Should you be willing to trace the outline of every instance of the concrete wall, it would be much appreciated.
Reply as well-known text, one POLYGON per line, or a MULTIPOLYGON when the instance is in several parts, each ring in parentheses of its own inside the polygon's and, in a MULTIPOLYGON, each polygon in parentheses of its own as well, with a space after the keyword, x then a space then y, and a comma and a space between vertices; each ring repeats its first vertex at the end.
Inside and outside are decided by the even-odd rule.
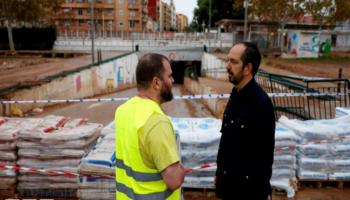
MULTIPOLYGON (((97 66, 63 77, 53 80, 49 83, 38 86, 31 89, 21 90, 10 95, 8 100, 13 101, 36 100, 57 100, 76 99, 80 99, 110 92, 113 92, 136 86, 135 74, 135 70, 138 63, 138 55, 134 53, 101 65, 97 66)), ((5 104, 0 107, 0 115, 4 116, 10 115, 12 108, 20 108, 24 113, 35 108, 53 105, 52 103, 27 103, 25 104, 5 104)))
MULTIPOLYGON (((190 78, 186 77, 184 77, 184 85, 187 90, 192 94, 201 94, 205 95, 212 94, 218 94, 217 92, 210 87, 207 86, 202 84, 199 84, 199 82, 191 80, 190 78)), ((216 118, 222 119, 222 117, 223 109, 226 108, 227 102, 227 98, 226 100, 222 99, 213 98, 211 99, 201 99, 202 103, 203 103, 212 111, 216 118)))
POLYGON ((210 77, 213 78, 217 80, 224 80, 226 81, 228 76, 226 72, 226 61, 213 55, 206 53, 204 53, 202 59, 201 75, 206 77, 210 77))

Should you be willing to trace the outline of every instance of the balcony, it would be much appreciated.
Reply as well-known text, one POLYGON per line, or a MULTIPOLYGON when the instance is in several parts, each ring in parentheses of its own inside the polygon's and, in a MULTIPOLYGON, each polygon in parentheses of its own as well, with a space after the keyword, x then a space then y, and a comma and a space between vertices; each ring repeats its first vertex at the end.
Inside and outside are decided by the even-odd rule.
POLYGON ((147 16, 146 18, 142 18, 142 22, 148 22, 147 16))
POLYGON ((148 13, 148 9, 147 6, 142 6, 142 12, 148 13))
POLYGON ((132 6, 130 3, 128 6, 129 10, 133 9, 134 10, 140 10, 141 8, 140 4, 138 4, 135 2, 136 3, 132 6), (132 7, 133 7, 133 8, 132 9, 132 7))
MULTIPOLYGON (((135 26, 133 29, 134 32, 142 32, 142 28, 139 26, 135 26)), ((132 31, 132 27, 129 27, 127 30, 131 32, 132 31)))
POLYGON ((141 15, 140 14, 136 14, 132 17, 133 16, 129 16, 128 18, 131 22, 132 18, 133 18, 134 21, 141 21, 141 15))
MULTIPOLYGON (((86 2, 82 3, 64 3, 60 6, 63 8, 84 8, 91 9, 91 3, 89 2, 86 2)), ((102 4, 98 3, 94 3, 94 9, 112 9, 114 8, 114 4, 108 4, 106 3, 102 4)))

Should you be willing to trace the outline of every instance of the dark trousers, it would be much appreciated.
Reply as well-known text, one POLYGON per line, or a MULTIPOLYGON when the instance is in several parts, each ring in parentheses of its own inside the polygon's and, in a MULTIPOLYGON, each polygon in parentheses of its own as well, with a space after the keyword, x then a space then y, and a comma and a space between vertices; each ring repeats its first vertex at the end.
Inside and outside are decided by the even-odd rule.
MULTIPOLYGON (((226 197, 221 200, 272 200, 272 196, 271 198, 270 196, 265 194, 261 195, 257 194, 245 194, 247 195, 242 194, 238 195, 232 194, 232 197, 226 197)), ((253 189, 251 192, 252 193, 254 193, 253 189)))

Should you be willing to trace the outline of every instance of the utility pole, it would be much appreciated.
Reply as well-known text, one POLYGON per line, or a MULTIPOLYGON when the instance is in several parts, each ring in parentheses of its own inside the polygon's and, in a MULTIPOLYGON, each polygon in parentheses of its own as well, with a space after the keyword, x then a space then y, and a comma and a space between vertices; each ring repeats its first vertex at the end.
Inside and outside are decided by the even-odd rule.
POLYGON ((210 54, 210 44, 211 46, 210 39, 211 35, 210 31, 211 23, 211 0, 209 0, 210 5, 209 6, 209 44, 208 51, 210 54))
POLYGON ((202 23, 203 31, 203 37, 205 33, 205 31, 204 33, 205 29, 205 21, 203 19, 203 25, 202 23))
POLYGON ((132 52, 134 52, 134 9, 133 11, 134 0, 130 0, 130 2, 132 6, 132 52))
POLYGON ((103 32, 102 37, 106 37, 103 35, 105 35, 104 26, 104 12, 102 12, 103 26, 103 32))
POLYGON ((246 42, 246 37, 247 29, 246 25, 247 27, 247 12, 248 4, 247 0, 245 0, 245 13, 244 28, 244 42, 246 42))
POLYGON ((91 0, 91 23, 92 27, 91 25, 92 29, 91 28, 92 32, 92 34, 91 32, 92 36, 92 65, 94 65, 94 17, 93 2, 95 0, 91 0))

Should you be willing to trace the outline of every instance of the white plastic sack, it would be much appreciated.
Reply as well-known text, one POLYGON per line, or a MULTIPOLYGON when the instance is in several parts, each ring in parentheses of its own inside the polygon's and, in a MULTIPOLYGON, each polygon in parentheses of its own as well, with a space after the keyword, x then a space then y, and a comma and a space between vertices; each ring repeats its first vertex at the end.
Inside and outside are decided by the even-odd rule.
POLYGON ((214 184, 214 177, 197 177, 185 176, 184 183, 183 181, 182 187, 195 188, 213 188, 214 184))
POLYGON ((63 126, 63 124, 67 122, 70 118, 71 117, 64 116, 60 116, 50 115, 45 117, 44 116, 42 124, 45 125, 51 126, 57 129, 58 128, 63 126))
POLYGON ((0 129, 0 141, 14 141, 18 139, 20 134, 20 130, 16 128, 12 127, 10 128, 0 129))
POLYGON ((293 188, 296 188, 295 184, 291 184, 294 182, 296 182, 296 180, 284 179, 273 179, 269 181, 271 182, 270 183, 271 187, 279 188, 285 190, 287 193, 287 197, 290 198, 294 197, 295 193, 295 189, 293 188))
POLYGON ((320 159, 308 158, 302 157, 297 159, 297 163, 300 167, 305 168, 329 168, 328 163, 326 159, 320 159))
POLYGON ((86 124, 86 122, 89 120, 85 118, 77 118, 75 119, 71 119, 66 122, 63 127, 66 128, 74 128, 81 125, 86 124))
POLYGON ((12 151, 8 150, 10 151, 1 150, 0 153, 0 160, 13 161, 17 160, 17 151, 12 151))
POLYGON ((279 151, 275 151, 274 154, 275 156, 279 156, 286 155, 295 156, 296 154, 296 148, 292 148, 294 149, 288 149, 279 151))
POLYGON ((24 167, 39 169, 49 168, 56 167, 77 167, 79 163, 80 159, 76 158, 68 158, 53 160, 42 160, 38 158, 29 158, 25 157, 23 158, 19 158, 17 162, 18 165, 24 167))
POLYGON ((334 180, 350 179, 350 172, 346 172, 348 173, 332 173, 329 175, 329 179, 334 180))
POLYGON ((115 178, 104 178, 94 177, 78 176, 76 179, 76 181, 79 189, 80 188, 84 188, 101 189, 115 189, 116 187, 116 182, 115 178))
POLYGON ((41 144, 40 141, 36 140, 29 140, 19 139, 18 144, 17 142, 17 147, 20 149, 36 149, 45 150, 49 150, 49 147, 46 145, 41 144))
POLYGON ((114 175, 115 173, 115 168, 114 166, 113 168, 113 163, 115 167, 115 150, 116 149, 99 148, 94 147, 91 151, 88 152, 80 162, 78 167, 78 171, 80 174, 95 175, 114 175))
POLYGON ((65 183, 69 182, 74 183, 78 182, 76 180, 76 176, 62 175, 50 175, 52 176, 48 176, 48 180, 52 182, 67 182, 65 183))
POLYGON ((323 172, 307 171, 298 171, 297 174, 299 179, 320 179, 324 180, 328 179, 328 174, 323 172))
POLYGON ((338 159, 328 160, 328 165, 331 167, 329 168, 336 169, 349 169, 350 167, 350 160, 349 158, 345 158, 343 159, 338 159))
POLYGON ((326 154, 330 151, 328 151, 328 147, 326 145, 320 144, 310 144, 308 145, 298 146, 297 149, 299 151, 302 153, 307 154, 326 154))
POLYGON ((16 166, 17 164, 17 162, 16 161, 12 161, 0 160, 0 165, 12 166, 16 166))
POLYGON ((17 170, 9 169, 0 169, 0 176, 5 177, 3 176, 8 177, 13 177, 17 176, 18 172, 17 174, 17 170))
POLYGON ((16 183, 17 181, 17 177, 1 176, 0 177, 0 183, 4 185, 6 184, 7 185, 11 185, 16 183))
POLYGON ((275 178, 275 179, 279 178, 283 179, 281 178, 291 178, 295 177, 295 170, 291 169, 273 169, 271 178, 275 178))
POLYGON ((277 122, 276 124, 275 133, 275 141, 296 141, 296 134, 291 130, 284 126, 280 123, 277 122))
POLYGON ((286 147, 294 146, 296 145, 296 141, 275 141, 275 149, 286 147))
POLYGON ((295 157, 296 156, 283 155, 281 156, 274 156, 274 164, 294 164, 296 160, 295 157))
POLYGON ((186 176, 205 177, 209 176, 210 177, 214 177, 217 169, 217 166, 213 166, 211 167, 202 169, 193 171, 186 174, 186 176))
POLYGON ((297 165, 295 164, 273 164, 272 167, 272 169, 291 169, 295 170, 297 167, 297 165))
POLYGON ((80 199, 89 200, 93 200, 97 199, 102 200, 115 200, 116 198, 116 188, 112 189, 79 189, 77 193, 78 198, 80 199))
POLYGON ((56 129, 52 126, 41 124, 33 128, 30 128, 22 130, 20 134, 20 138, 28 140, 33 139, 37 140, 40 139, 41 139, 46 136, 46 135, 56 129))
POLYGON ((350 114, 350 108, 348 107, 336 107, 336 118, 339 118, 345 116, 349 116, 350 114))
POLYGON ((116 146, 115 141, 116 135, 113 131, 113 133, 110 133, 103 138, 101 142, 102 143, 99 143, 98 147, 104 148, 108 148, 115 149, 115 144, 116 146))
POLYGON ((0 141, 0 150, 15 150, 17 148, 17 144, 18 140, 14 140, 16 141, 0 141))
POLYGON ((48 181, 49 177, 50 176, 45 176, 37 173, 35 174, 21 174, 18 176, 18 180, 21 181, 48 181))
POLYGON ((336 155, 350 155, 350 145, 346 144, 342 144, 344 145, 334 145, 329 147, 329 150, 331 154, 336 155))
POLYGON ((4 118, 0 117, 0 128, 2 124, 8 121, 6 118, 4 118))
POLYGON ((70 182, 51 182, 50 184, 50 188, 53 189, 58 188, 56 189, 70 188, 74 189, 78 188, 77 185, 77 184, 75 181, 74 183, 70 182))
POLYGON ((110 133, 115 133, 115 120, 114 120, 105 127, 101 130, 101 135, 103 138, 110 133))
POLYGON ((187 146, 204 147, 214 145, 218 145, 220 141, 221 137, 221 134, 218 129, 218 131, 211 131, 205 132, 207 131, 198 132, 194 132, 178 130, 178 133, 181 137, 181 146, 187 146))

